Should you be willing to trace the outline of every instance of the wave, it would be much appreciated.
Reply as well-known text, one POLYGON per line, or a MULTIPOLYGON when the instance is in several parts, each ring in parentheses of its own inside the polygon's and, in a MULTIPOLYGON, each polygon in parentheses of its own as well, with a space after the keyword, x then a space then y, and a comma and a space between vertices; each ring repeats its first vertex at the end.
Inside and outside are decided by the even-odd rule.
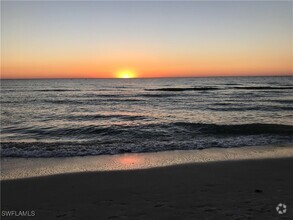
POLYGON ((199 129, 201 133, 208 134, 216 134, 223 135, 221 134, 236 135, 250 135, 267 134, 288 135, 293 135, 293 126, 289 125, 275 124, 262 124, 258 123, 248 124, 223 125, 215 124, 204 124, 196 123, 176 122, 178 123, 173 123, 177 126, 185 127, 191 129, 199 129))
POLYGON ((293 104, 293 100, 289 99, 291 100, 287 99, 289 100, 270 100, 268 101, 278 103, 285 104, 293 104))
POLYGON ((2 92, 77 92, 82 91, 84 90, 76 89, 2 89, 1 93, 2 92))
MULTIPOLYGON (((77 91, 81 91, 83 90, 75 89, 41 89, 39 90, 32 90, 30 91, 45 92, 68 92, 77 91)), ((27 89, 26 91, 28 91, 27 89)))
POLYGON ((219 106, 226 106, 231 105, 231 107, 217 107, 215 108, 211 107, 205 108, 212 111, 228 112, 237 111, 260 111, 264 112, 287 111, 292 111, 293 109, 293 107, 287 106, 259 106, 249 107, 245 106, 239 107, 234 107, 233 104, 228 104, 224 103, 222 104, 214 104, 212 105, 219 106))
MULTIPOLYGON (((56 100, 52 99, 42 100, 43 102, 48 103, 56 104, 75 105, 85 105, 83 104, 92 105, 101 105, 104 103, 114 103, 133 102, 140 102, 144 101, 143 99, 135 98, 125 98, 121 97, 120 99, 117 95, 118 98, 102 98, 98 96, 97 97, 96 99, 90 98, 92 99, 70 99, 72 100, 66 99, 59 99, 61 100, 54 99, 56 100)), ((34 100, 32 100, 32 102, 37 102, 34 100)))
POLYGON ((145 116, 137 115, 121 115, 117 114, 109 115, 99 114, 95 114, 93 115, 75 115, 65 116, 64 118, 65 120, 80 121, 91 121, 97 119, 116 119, 133 121, 138 120, 150 120, 150 118, 145 116))
POLYGON ((289 90, 293 89, 293 87, 287 86, 278 87, 268 86, 243 86, 239 87, 232 87, 235 89, 250 90, 289 90))
POLYGON ((170 93, 166 94, 142 94, 138 96, 140 96, 148 98, 162 98, 169 97, 178 96, 178 94, 174 93, 170 93))
POLYGON ((52 128, 42 129, 38 128, 22 129, 18 132, 39 134, 42 140, 46 139, 47 134, 55 138, 61 136, 62 138, 50 142, 24 142, 10 141, 1 143, 1 157, 20 157, 24 158, 37 157, 66 157, 96 155, 109 155, 125 153, 156 152, 160 151, 181 150, 192 150, 210 148, 223 148, 280 144, 292 145, 293 135, 293 126, 289 125, 273 124, 244 124, 228 125, 178 122, 166 124, 152 124, 141 126, 117 127, 107 127, 87 126, 80 128, 63 128, 56 129, 52 128), (92 140, 83 139, 81 135, 89 135, 96 138, 92 140), (70 141, 65 141, 64 136, 72 140, 70 141), (73 141, 75 137, 77 141, 73 141))
POLYGON ((107 133, 115 134, 115 133, 119 132, 118 130, 113 127, 106 127, 90 125, 89 126, 77 127, 66 127, 62 128, 50 127, 24 127, 12 128, 4 129, 2 130, 2 134, 11 133, 18 133, 23 135, 28 134, 26 135, 31 135, 34 137, 46 138, 47 137, 68 137, 73 136, 77 137, 80 135, 102 134, 107 133))
POLYGON ((286 139, 283 140, 253 135, 255 136, 233 137, 224 137, 222 138, 206 137, 189 140, 173 141, 151 141, 153 140, 142 141, 138 143, 125 142, 103 143, 98 141, 94 142, 39 142, 7 142, 1 144, 1 156, 4 157, 39 158, 58 157, 90 156, 95 155, 110 155, 128 153, 161 152, 159 151, 188 150, 200 150, 208 148, 225 148, 238 147, 251 146, 280 145, 292 145, 292 140, 286 139))
POLYGON ((164 88, 148 89, 144 89, 147 91, 199 91, 214 90, 218 90, 221 88, 213 87, 203 87, 183 88, 169 87, 171 88, 164 88))
MULTIPOLYGON (((10 134, 25 135, 29 138, 35 138, 39 139, 54 138, 64 139, 68 138, 83 139, 93 138, 97 139, 102 138, 106 138, 110 140, 134 140, 132 141, 149 139, 160 140, 176 140, 188 138, 194 138, 194 134, 196 136, 206 135, 209 136, 217 135, 223 136, 246 135, 268 135, 289 136, 293 136, 293 126, 289 125, 275 124, 241 124, 229 125, 215 124, 193 123, 185 122, 163 123, 153 123, 149 121, 146 123, 131 123, 127 125, 98 126, 98 125, 77 126, 57 127, 42 127, 38 126, 22 127, 10 127, 2 128, 2 134, 10 134)), ((137 119, 138 115, 131 119, 137 119)), ((128 119, 129 119, 129 116, 124 116, 128 119)))
POLYGON ((287 86, 275 87, 277 86, 236 86, 234 87, 228 87, 224 88, 216 87, 188 87, 184 88, 170 87, 163 88, 147 89, 144 90, 148 91, 171 91, 175 92, 182 91, 200 91, 219 90, 227 90, 231 89, 244 90, 289 90, 293 89, 293 87, 287 86))

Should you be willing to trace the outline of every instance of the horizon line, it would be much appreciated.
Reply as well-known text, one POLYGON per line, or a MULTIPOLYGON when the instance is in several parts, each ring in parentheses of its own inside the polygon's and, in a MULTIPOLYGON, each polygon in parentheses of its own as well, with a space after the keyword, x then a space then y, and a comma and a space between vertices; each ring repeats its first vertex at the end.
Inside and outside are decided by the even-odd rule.
POLYGON ((53 78, 55 77, 49 78, 1 78, 0 76, 0 80, 48 80, 53 79, 51 80, 62 79, 119 79, 123 80, 142 79, 166 79, 171 78, 169 79, 178 78, 216 78, 235 77, 289 77, 287 76, 292 77, 293 75, 293 74, 287 74, 275 75, 271 75, 267 74, 269 75, 235 75, 209 76, 194 76, 170 77, 144 77, 126 78, 107 77, 75 77, 71 78, 69 77, 53 78))

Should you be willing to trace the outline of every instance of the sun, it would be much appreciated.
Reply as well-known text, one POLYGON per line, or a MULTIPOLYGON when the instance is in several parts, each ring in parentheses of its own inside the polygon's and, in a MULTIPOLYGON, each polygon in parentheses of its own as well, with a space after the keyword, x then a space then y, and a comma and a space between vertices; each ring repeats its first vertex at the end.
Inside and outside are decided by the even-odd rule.
POLYGON ((116 75, 116 78, 121 78, 125 79, 132 78, 136 78, 136 72, 132 70, 125 69, 123 70, 116 71, 118 72, 114 75, 116 75))

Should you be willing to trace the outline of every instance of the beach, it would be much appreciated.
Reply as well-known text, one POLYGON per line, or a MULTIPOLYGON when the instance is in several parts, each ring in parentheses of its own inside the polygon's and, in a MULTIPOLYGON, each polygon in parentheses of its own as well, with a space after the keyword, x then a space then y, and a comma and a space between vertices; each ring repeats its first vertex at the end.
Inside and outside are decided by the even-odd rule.
MULTIPOLYGON (((285 159, 269 159, 200 163, 180 165, 167 167, 138 170, 76 173, 22 179, 6 181, 2 181, 2 210, 22 210, 35 211, 35 219, 281 219, 292 219, 293 215, 291 208, 293 204, 293 177, 292 173, 293 165, 293 158, 285 159), (275 208, 280 203, 285 203, 289 209, 282 216, 277 213, 275 208)), ((3 219, 21 219, 18 217, 3 217, 3 219)))
POLYGON ((292 219, 293 196, 293 159, 291 146, 272 147, 253 147, 226 149, 207 149, 200 151, 165 152, 142 154, 130 154, 111 156, 102 156, 61 159, 63 169, 57 169, 57 159, 42 159, 43 165, 36 159, 12 159, 14 166, 8 169, 12 162, 2 160, 2 171, 7 173, 1 176, 7 179, 1 181, 2 203, 2 219, 21 219, 17 217, 3 217, 3 211, 33 211, 35 215, 32 219, 281 219, 292 219), (287 204, 287 212, 280 216, 276 211, 276 206, 280 203, 287 204), (31 170, 31 177, 19 174, 31 170), (16 172, 18 163, 24 167, 16 172), (74 164, 80 168, 80 170, 74 170, 74 164), (48 172, 49 166, 55 174, 48 172), (214 161, 206 159, 214 157, 214 161))

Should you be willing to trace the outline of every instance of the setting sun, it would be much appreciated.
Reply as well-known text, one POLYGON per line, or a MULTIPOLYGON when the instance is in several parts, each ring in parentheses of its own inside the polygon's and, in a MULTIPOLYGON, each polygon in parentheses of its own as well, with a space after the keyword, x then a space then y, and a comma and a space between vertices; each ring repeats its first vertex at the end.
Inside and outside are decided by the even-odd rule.
POLYGON ((130 70, 121 70, 117 72, 116 75, 117 78, 125 78, 123 79, 132 78, 136 78, 136 73, 134 71, 130 70))

